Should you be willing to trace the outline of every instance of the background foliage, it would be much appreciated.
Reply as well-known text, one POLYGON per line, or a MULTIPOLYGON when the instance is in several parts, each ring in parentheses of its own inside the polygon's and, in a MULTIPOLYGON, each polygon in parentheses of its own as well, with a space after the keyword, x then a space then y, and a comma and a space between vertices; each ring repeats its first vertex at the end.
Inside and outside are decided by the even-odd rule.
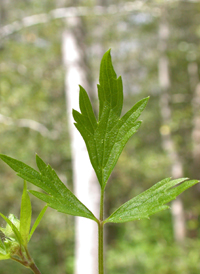
MULTIPOLYGON (((192 137, 193 127, 193 106, 194 90, 191 85, 187 66, 194 61, 199 66, 200 6, 199 2, 175 1, 144 1, 147 8, 129 11, 130 3, 126 1, 80 1, 56 0, 41 1, 1 0, 0 28, 24 17, 35 14, 46 13, 57 8, 83 5, 92 9, 97 5, 109 6, 113 12, 97 16, 93 14, 83 17, 84 25, 84 42, 86 46, 86 56, 89 66, 89 77, 95 98, 99 65, 102 55, 108 48, 112 48, 112 58, 117 75, 122 75, 125 95, 123 114, 137 101, 150 94, 149 103, 142 115, 143 124, 138 132, 127 144, 111 177, 107 186, 106 211, 107 216, 123 203, 161 179, 170 175, 170 160, 163 150, 161 134, 163 131, 159 105, 160 88, 158 81, 158 62, 159 58, 158 33, 161 11, 165 8, 170 31, 167 53, 169 60, 171 82, 170 91, 170 105, 172 112, 172 120, 169 128, 184 167, 184 176, 195 178, 199 176, 199 172, 194 163, 192 151, 193 147, 192 137), (114 12, 114 5, 120 5, 122 12, 114 12)), ((46 23, 24 28, 0 40, 0 153, 9 155, 29 164, 35 168, 35 152, 54 168, 64 182, 72 189, 71 170, 71 161, 64 92, 64 69, 62 64, 61 41, 62 33, 66 27, 64 19, 55 19, 46 23), (44 126, 45 130, 36 131, 25 126, 28 121, 19 119, 28 119, 36 121, 44 126)), ((148 220, 123 224, 108 224, 106 233, 107 249, 106 262, 109 274, 133 273, 196 274, 200 271, 199 244, 200 229, 199 220, 200 211, 199 200, 199 187, 186 191, 182 197, 185 209, 187 233, 187 237, 183 245, 178 245, 174 241, 170 210, 153 216, 148 220)), ((70 216, 65 216, 49 208, 30 243, 30 250, 42 273, 73 274, 74 246, 74 219, 70 216)), ((4 164, 0 162, 0 211, 6 215, 13 213, 19 216, 20 210, 20 199, 24 182, 19 178, 4 164)), ((0 261, 1 273, 21 273, 21 266, 14 263, 0 261)), ((31 196, 35 216, 37 216, 44 204, 31 196)), ((35 189, 29 183, 28 188, 35 189)), ((30 273, 24 269, 24 273, 30 273)))

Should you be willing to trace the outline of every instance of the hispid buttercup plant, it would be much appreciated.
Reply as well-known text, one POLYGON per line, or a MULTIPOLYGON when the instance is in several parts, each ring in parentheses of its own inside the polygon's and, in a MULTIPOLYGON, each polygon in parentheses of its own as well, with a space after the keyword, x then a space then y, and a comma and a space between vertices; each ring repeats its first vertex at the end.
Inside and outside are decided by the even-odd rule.
MULTIPOLYGON (((0 155, 0 158, 12 168, 20 177, 29 182, 42 189, 45 192, 41 192, 30 190, 29 192, 46 203, 49 207, 53 208, 62 213, 88 218, 96 222, 98 226, 98 239, 97 243, 99 247, 99 274, 104 274, 103 253, 103 237, 104 225, 110 222, 119 223, 147 218, 154 213, 170 208, 165 204, 175 199, 180 193, 199 182, 196 180, 190 180, 183 178, 172 180, 169 178, 164 179, 154 185, 149 189, 138 195, 119 207, 108 217, 104 219, 104 195, 107 182, 114 167, 125 145, 129 139, 140 127, 142 121, 137 121, 141 113, 145 108, 149 98, 145 98, 136 103, 126 114, 120 117, 123 105, 123 90, 121 77, 118 78, 113 68, 109 49, 104 55, 101 62, 98 90, 99 108, 99 113, 98 118, 95 117, 90 100, 86 91, 80 85, 80 93, 79 100, 80 112, 73 110, 73 115, 76 127, 84 139, 88 152, 91 163, 94 169, 101 188, 100 209, 99 217, 96 216, 64 185, 50 165, 46 165, 40 157, 36 154, 36 161, 39 172, 30 167, 22 162, 5 155, 0 155)), ((33 273, 40 273, 37 268, 31 267, 34 263, 28 252, 27 245, 32 233, 39 221, 33 227, 29 235, 30 224, 31 208, 29 199, 26 188, 26 183, 24 183, 20 222, 12 215, 8 218, 1 214, 8 224, 5 229, 1 228, 0 241, 0 259, 13 259, 32 269, 33 273), (29 220, 27 224, 25 218, 29 220)), ((46 206, 39 218, 40 221, 46 206)))
POLYGON ((0 216, 5 220, 7 224, 5 228, 0 227, 0 260, 4 260, 11 259, 18 262, 26 267, 31 269, 35 274, 40 274, 39 270, 32 259, 28 250, 28 244, 34 232, 43 216, 48 206, 46 205, 41 212, 30 230, 31 224, 31 219, 32 211, 30 199, 27 190, 27 185, 25 180, 24 183, 24 187, 21 202, 20 220, 12 214, 9 215, 8 218, 1 213, 0 212, 0 216))

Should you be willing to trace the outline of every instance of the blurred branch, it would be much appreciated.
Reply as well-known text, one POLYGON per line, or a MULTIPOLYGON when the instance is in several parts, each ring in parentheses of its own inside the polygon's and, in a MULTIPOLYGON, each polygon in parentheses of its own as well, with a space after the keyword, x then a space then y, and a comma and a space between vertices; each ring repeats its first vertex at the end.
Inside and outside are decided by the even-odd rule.
POLYGON ((1 114, 0 115, 0 123, 2 123, 9 126, 12 125, 14 125, 20 127, 26 127, 30 129, 34 130, 38 132, 43 136, 54 140, 58 138, 59 134, 59 132, 55 130, 51 131, 46 127, 42 124, 36 121, 29 119, 16 119, 16 120, 9 117, 5 116, 1 114))
POLYGON ((121 14, 128 13, 134 11, 150 12, 154 15, 159 16, 159 11, 158 7, 151 7, 147 5, 141 1, 136 1, 132 2, 127 2, 120 5, 111 5, 107 7, 100 6, 96 6, 93 8, 85 7, 79 6, 81 7, 74 7, 60 8, 52 10, 48 13, 43 13, 25 17, 21 20, 16 21, 10 24, 4 26, 0 28, 0 39, 4 38, 14 33, 23 29, 24 28, 32 26, 38 24, 46 23, 52 20, 72 17, 83 16, 97 16, 106 15, 121 14))
MULTIPOLYGON (((162 5, 166 5, 166 2, 166 1, 160 1, 159 4, 149 3, 150 2, 145 3, 141 0, 137 0, 133 2, 126 2, 122 4, 116 5, 111 5, 107 7, 101 6, 96 6, 92 8, 88 7, 81 6, 77 7, 71 7, 54 9, 47 13, 37 14, 25 17, 22 19, 14 22, 10 24, 4 26, 0 28, 0 40, 16 32, 28 27, 39 24, 46 23, 52 20, 72 17, 83 16, 96 16, 120 14, 120 15, 132 12, 134 11, 147 12, 151 13, 152 17, 153 16, 161 17, 161 11, 162 5)), ((181 2, 198 3, 200 0, 168 0, 167 4, 172 4, 175 2, 181 2)))
MULTIPOLYGON (((159 4, 155 3, 148 3, 150 2, 145 3, 141 0, 137 0, 133 2, 126 2, 122 4, 116 5, 111 5, 107 7, 101 6, 96 6, 92 8, 88 7, 81 6, 77 7, 71 7, 54 9, 47 13, 37 14, 25 17, 22 19, 14 22, 10 24, 4 26, 0 28, 0 40, 16 32, 28 27, 39 24, 46 23, 52 20, 72 17, 83 16, 96 16, 120 14, 120 15, 136 11, 152 13, 150 14, 153 16, 161 17, 161 11, 162 5, 166 5, 166 1, 160 1, 159 4)), ((168 0, 167 3, 169 5, 175 2, 181 2, 198 3, 199 0, 168 0)))

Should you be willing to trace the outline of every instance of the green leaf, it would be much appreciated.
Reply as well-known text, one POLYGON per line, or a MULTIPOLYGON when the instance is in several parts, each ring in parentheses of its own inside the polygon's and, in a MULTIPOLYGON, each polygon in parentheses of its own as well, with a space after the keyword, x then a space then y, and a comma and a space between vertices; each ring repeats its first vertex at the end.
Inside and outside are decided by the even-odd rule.
POLYGON ((36 161, 39 169, 41 173, 38 172, 32 168, 22 162, 5 155, 0 154, 0 158, 6 163, 15 171, 16 171, 18 176, 31 183, 39 187, 45 191, 48 195, 42 193, 38 194, 34 194, 35 196, 39 197, 44 201, 48 200, 50 202, 47 202, 50 208, 51 207, 57 210, 56 205, 58 208, 59 212, 62 206, 62 212, 72 215, 84 217, 91 219, 97 222, 96 218, 88 208, 78 200, 76 196, 64 185, 50 165, 47 166, 37 154, 36 157, 36 161))
MULTIPOLYGON (((43 193, 31 190, 29 192, 41 200, 47 203, 49 207, 50 207, 57 210, 59 212, 76 216, 81 216, 87 218, 92 219, 90 211, 81 203, 79 201, 75 196, 70 200, 72 201, 67 201, 61 197, 58 199, 54 197, 52 197, 43 193)), ((94 216, 93 220, 96 221, 96 219, 94 216)))
POLYGON ((18 176, 31 183, 41 188, 49 194, 52 195, 58 195, 58 193, 54 185, 52 184, 48 184, 48 181, 43 178, 40 173, 35 170, 22 162, 8 156, 1 154, 0 153, 0 158, 6 163, 15 171, 16 171, 18 176))
POLYGON ((149 216, 155 213, 169 208, 169 206, 165 204, 175 199, 177 196, 190 187, 198 183, 198 180, 194 180, 184 181, 188 178, 183 178, 172 180, 170 178, 166 178, 156 184, 149 189, 143 192, 137 196, 127 202, 121 206, 104 221, 104 223, 112 222, 116 223, 120 223, 135 220, 139 220, 145 218, 149 218, 149 216))
POLYGON ((21 244, 23 243, 23 241, 19 231, 15 225, 10 221, 12 220, 10 220, 5 216, 1 213, 0 214, 0 215, 7 223, 11 228, 13 232, 15 235, 17 241, 21 244))
POLYGON ((0 260, 5 260, 10 259, 10 254, 5 254, 5 255, 0 253, 0 260))
POLYGON ((30 232, 28 239, 29 242, 35 230, 39 224, 42 218, 48 207, 48 205, 46 205, 42 210, 38 216, 30 232))
POLYGON ((25 246, 27 246, 29 234, 31 224, 31 220, 32 210, 31 205, 30 198, 27 191, 27 185, 25 180, 24 182, 24 186, 21 203, 20 221, 20 233, 21 235, 25 246))
POLYGON ((102 59, 100 69, 100 76, 98 88, 99 106, 99 113, 98 122, 96 119, 88 96, 85 90, 81 86, 80 89, 79 104, 81 113, 73 109, 73 115, 76 127, 82 136, 86 144, 90 159, 102 189, 104 189, 108 179, 125 145, 131 136, 137 131, 141 124, 141 122, 136 122, 136 121, 147 104, 148 98, 146 98, 140 101, 134 106, 121 118, 120 118, 123 102, 123 90, 121 77, 118 78, 113 68, 110 54, 110 50, 105 53, 102 59))

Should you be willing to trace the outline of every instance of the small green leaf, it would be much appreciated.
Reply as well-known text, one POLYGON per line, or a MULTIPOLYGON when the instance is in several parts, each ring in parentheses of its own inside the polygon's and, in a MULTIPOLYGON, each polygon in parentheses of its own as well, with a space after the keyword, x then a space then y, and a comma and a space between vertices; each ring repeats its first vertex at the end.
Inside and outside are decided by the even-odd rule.
POLYGON ((123 90, 121 77, 118 78, 113 68, 110 54, 110 50, 105 53, 102 59, 100 69, 100 75, 98 88, 99 106, 99 113, 98 122, 96 119, 88 96, 85 90, 81 86, 80 89, 79 104, 81 113, 73 109, 73 116, 75 121, 75 125, 85 141, 91 162, 96 174, 102 189, 104 189, 108 179, 125 145, 131 136, 137 131, 141 124, 141 122, 136 122, 136 121, 147 104, 148 98, 146 98, 140 101, 134 106, 121 118, 120 118, 123 102, 123 90))
POLYGON ((5 260, 10 259, 10 254, 2 254, 0 251, 0 260, 5 260))
POLYGON ((15 225, 10 221, 12 220, 10 220, 5 216, 1 213, 0 214, 0 215, 7 223, 11 228, 15 236, 17 241, 21 244, 23 243, 23 241, 19 231, 15 225))
POLYGON ((65 186, 59 178, 55 171, 52 169, 50 165, 46 165, 38 155, 36 155, 36 161, 39 169, 41 173, 38 172, 32 168, 22 162, 12 158, 5 155, 0 154, 0 158, 12 168, 13 170, 17 172, 17 175, 27 181, 28 181, 44 190, 48 195, 42 193, 36 194, 35 192, 29 191, 42 200, 47 202, 49 206, 55 209, 58 207, 58 211, 62 210, 61 212, 72 215, 85 217, 93 220, 97 222, 96 218, 93 214, 84 204, 80 202, 74 194, 65 186))
POLYGON ((169 208, 170 207, 165 204, 175 199, 177 196, 190 187, 198 183, 198 180, 184 181, 188 178, 183 178, 172 180, 170 178, 166 178, 156 184, 149 189, 143 192, 137 196, 127 202, 121 206, 104 221, 104 223, 112 222, 119 223, 146 218, 155 213, 169 208))
POLYGON ((42 210, 38 216, 30 232, 28 239, 29 242, 35 230, 39 224, 42 218, 48 207, 48 205, 46 205, 42 210))
POLYGON ((30 198, 27 191, 27 185, 25 180, 24 182, 24 186, 21 203, 20 221, 20 233, 24 242, 24 245, 27 246, 29 234, 31 224, 31 220, 32 210, 31 205, 30 198))

